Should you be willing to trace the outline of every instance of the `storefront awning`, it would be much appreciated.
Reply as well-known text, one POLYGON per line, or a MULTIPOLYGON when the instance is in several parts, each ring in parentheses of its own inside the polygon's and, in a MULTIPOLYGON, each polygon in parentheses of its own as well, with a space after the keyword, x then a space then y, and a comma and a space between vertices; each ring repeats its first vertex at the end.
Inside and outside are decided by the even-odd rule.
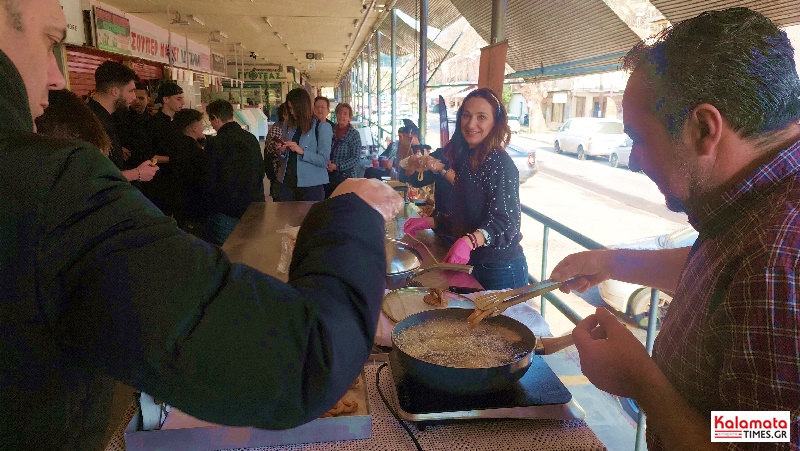
POLYGON ((684 0, 651 0, 652 4, 673 24, 686 19, 694 17, 707 10, 719 10, 731 7, 747 7, 763 14, 780 26, 786 26, 800 24, 800 5, 797 0, 772 0, 768 1, 760 0, 720 0, 712 2, 691 2, 684 0))
MULTIPOLYGON (((506 14, 506 35, 509 45, 507 56, 507 63, 518 77, 542 78, 612 70, 623 52, 627 52, 640 38, 601 0, 566 0, 541 2, 525 0, 508 0, 506 14), (544 67, 549 69, 543 73, 544 67)), ((453 4, 469 22, 479 35, 489 43, 491 35, 491 8, 485 0, 451 0, 453 4)))

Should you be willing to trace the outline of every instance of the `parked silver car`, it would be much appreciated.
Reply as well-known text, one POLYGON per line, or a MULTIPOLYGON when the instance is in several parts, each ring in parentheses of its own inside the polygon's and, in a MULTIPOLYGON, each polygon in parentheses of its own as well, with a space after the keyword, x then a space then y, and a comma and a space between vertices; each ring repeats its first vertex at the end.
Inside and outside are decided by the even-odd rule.
POLYGON ((535 150, 525 150, 510 143, 505 149, 514 162, 519 172, 519 181, 520 185, 524 183, 538 172, 539 168, 535 150))
MULTIPOLYGON (((650 287, 613 280, 606 280, 598 285, 601 297, 608 305, 630 317, 645 329, 648 324, 651 293, 650 287)), ((658 236, 644 238, 630 242, 623 243, 609 247, 619 249, 669 249, 692 246, 699 234, 690 226, 671 233, 658 236)), ((668 307, 672 300, 670 294, 659 291, 659 312, 656 326, 659 327, 668 307)))
POLYGON ((570 119, 558 129, 555 135, 554 146, 556 153, 575 153, 578 159, 583 160, 588 156, 609 156, 613 149, 622 143, 628 137, 624 134, 622 121, 616 119, 579 117, 570 119))
POLYGON ((621 166, 629 167, 629 160, 632 148, 632 139, 626 138, 625 142, 619 146, 614 149, 609 156, 609 165, 615 168, 621 166))

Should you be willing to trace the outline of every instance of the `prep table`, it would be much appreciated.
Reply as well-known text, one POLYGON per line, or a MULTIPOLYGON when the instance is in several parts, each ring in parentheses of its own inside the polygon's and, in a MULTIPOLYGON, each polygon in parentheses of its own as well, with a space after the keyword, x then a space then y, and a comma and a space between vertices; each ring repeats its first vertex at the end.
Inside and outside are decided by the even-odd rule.
MULTIPOLYGON (((583 411, 573 399, 569 403, 553 406, 544 410, 543 419, 508 419, 445 421, 430 424, 418 423, 419 429, 411 428, 423 449, 496 449, 500 443, 504 449, 579 449, 584 450, 605 449, 603 444, 583 420, 583 411)), ((208 449, 231 448, 297 450, 301 449, 316 450, 393 450, 415 448, 409 437, 381 400, 376 387, 376 374, 381 374, 377 381, 389 402, 396 411, 399 407, 390 366, 382 367, 387 359, 378 347, 364 369, 369 401, 369 412, 372 418, 370 438, 354 440, 265 447, 257 445, 260 431, 252 428, 237 428, 219 427, 219 434, 233 441, 205 440, 201 441, 189 440, 191 429, 150 431, 145 434, 159 434, 164 440, 172 432, 181 432, 194 449, 200 443, 207 443, 208 449)), ((308 202, 252 203, 222 248, 232 261, 246 264, 286 282, 288 275, 278 271, 282 238, 278 230, 300 225, 313 203, 308 202)), ((435 263, 448 250, 432 232, 418 233, 417 240, 403 237, 402 224, 406 218, 416 216, 416 207, 409 203, 396 220, 387 223, 387 236, 398 238, 415 247, 423 258, 423 267, 435 263)), ((481 288, 472 275, 448 271, 436 271, 419 276, 423 285, 444 288, 452 285, 481 288)), ((539 314, 525 304, 520 304, 509 314, 517 317, 539 334, 549 334, 549 329, 539 314)), ((561 352, 544 359, 552 366, 552 361, 567 358, 561 352)), ((382 314, 382 329, 390 331, 392 323, 382 314)), ((271 443, 268 437, 262 443, 271 443)), ((280 432, 276 435, 291 436, 280 432)), ((262 431, 269 434, 277 431, 262 431)), ((168 420, 164 428, 170 427, 168 420)), ((180 442, 169 441, 176 445, 180 442)))

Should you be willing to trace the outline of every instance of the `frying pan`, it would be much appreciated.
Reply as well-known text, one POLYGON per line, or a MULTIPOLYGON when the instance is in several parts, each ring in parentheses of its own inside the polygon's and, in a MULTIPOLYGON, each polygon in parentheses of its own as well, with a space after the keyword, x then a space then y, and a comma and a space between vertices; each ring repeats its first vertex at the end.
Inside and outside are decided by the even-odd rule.
POLYGON ((436 270, 450 270, 471 273, 473 266, 450 263, 437 263, 422 269, 422 258, 418 251, 411 246, 398 240, 386 238, 386 257, 387 269, 386 282, 387 288, 392 289, 406 286, 413 277, 426 272, 436 270))
POLYGON ((563 337, 538 339, 528 327, 515 319, 502 315, 485 319, 488 325, 507 328, 517 333, 522 338, 521 347, 526 351, 519 354, 516 360, 500 366, 483 368, 455 368, 423 361, 404 352, 396 343, 396 337, 407 328, 427 322, 442 319, 454 319, 466 322, 468 316, 472 313, 472 309, 454 308, 447 308, 421 312, 407 317, 396 325, 392 333, 392 352, 406 374, 432 389, 455 394, 478 394, 507 389, 527 372, 534 354, 550 354, 573 344, 571 334, 563 337))

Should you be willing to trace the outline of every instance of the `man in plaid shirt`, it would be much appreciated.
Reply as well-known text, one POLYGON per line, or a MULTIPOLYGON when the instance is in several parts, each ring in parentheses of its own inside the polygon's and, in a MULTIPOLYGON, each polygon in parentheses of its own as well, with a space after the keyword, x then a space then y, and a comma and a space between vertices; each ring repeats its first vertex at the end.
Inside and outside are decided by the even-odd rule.
POLYGON ((674 292, 674 298, 650 358, 641 343, 603 307, 578 324, 573 334, 584 374, 598 387, 613 394, 634 398, 647 415, 648 449, 698 449, 737 448, 739 443, 710 443, 710 412, 716 410, 791 411, 790 443, 747 443, 761 449, 798 449, 798 410, 800 406, 800 120, 800 87, 791 46, 785 33, 763 16, 743 7, 707 12, 663 31, 655 40, 638 44, 626 55, 623 65, 631 74, 623 100, 626 133, 633 139, 630 169, 643 171, 658 185, 671 209, 685 212, 700 235, 693 247, 667 250, 599 250, 570 255, 557 265, 550 276, 556 280, 583 275, 564 289, 582 291, 609 278, 674 292))

